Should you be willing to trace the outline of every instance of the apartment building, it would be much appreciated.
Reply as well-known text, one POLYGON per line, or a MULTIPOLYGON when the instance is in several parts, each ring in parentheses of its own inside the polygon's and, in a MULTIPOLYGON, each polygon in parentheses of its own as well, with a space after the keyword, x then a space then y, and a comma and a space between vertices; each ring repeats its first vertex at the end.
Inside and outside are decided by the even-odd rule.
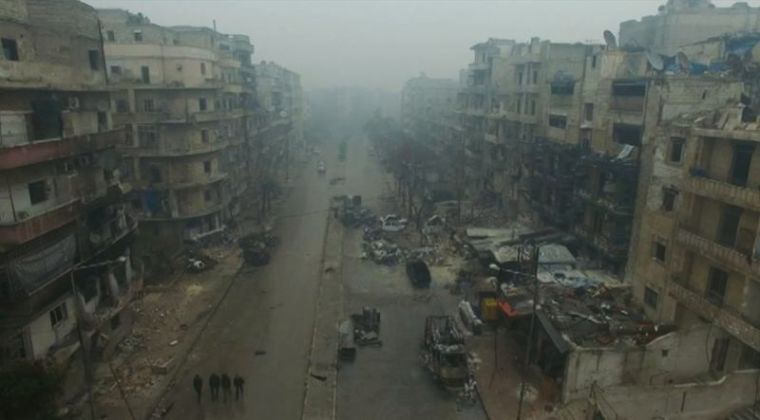
POLYGON ((125 156, 122 168, 123 174, 133 184, 132 205, 143 223, 144 252, 162 258, 180 250, 185 243, 202 241, 220 233, 266 190, 272 188, 271 171, 286 160, 293 131, 293 118, 301 118, 300 82, 296 74, 273 64, 252 65, 254 47, 245 35, 225 35, 208 28, 188 27, 163 27, 152 23, 144 16, 121 10, 99 10, 105 41, 106 61, 114 108, 114 124, 131 128, 132 136, 120 149, 125 156))
POLYGON ((44 359, 63 363, 79 352, 96 357, 107 357, 128 330, 133 316, 126 305, 141 282, 140 265, 133 262, 133 241, 137 223, 125 199, 126 187, 120 182, 116 147, 125 142, 128 133, 124 128, 112 128, 107 78, 97 16, 94 9, 78 1, 1 0, 0 8, 0 180, 0 363, 5 364, 17 359, 44 359))

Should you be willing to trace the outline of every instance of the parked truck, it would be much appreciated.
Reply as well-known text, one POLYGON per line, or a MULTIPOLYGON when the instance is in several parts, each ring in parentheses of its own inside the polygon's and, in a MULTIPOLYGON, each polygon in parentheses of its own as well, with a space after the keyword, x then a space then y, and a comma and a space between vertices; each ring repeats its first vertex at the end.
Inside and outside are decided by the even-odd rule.
POLYGON ((470 372, 463 334, 458 328, 453 317, 449 316, 428 316, 426 320, 422 353, 421 358, 426 367, 437 381, 450 391, 457 392, 461 391, 470 378, 470 372))

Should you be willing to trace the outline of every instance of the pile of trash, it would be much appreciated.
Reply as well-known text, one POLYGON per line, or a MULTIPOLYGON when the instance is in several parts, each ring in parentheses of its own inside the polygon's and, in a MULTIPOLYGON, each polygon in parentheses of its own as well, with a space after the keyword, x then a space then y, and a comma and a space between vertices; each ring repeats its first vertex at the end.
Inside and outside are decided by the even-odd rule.
POLYGON ((378 264, 382 264, 391 266, 397 264, 405 258, 404 252, 395 244, 386 240, 381 239, 368 242, 363 242, 362 246, 363 248, 362 259, 370 259, 378 264))
POLYGON ((276 246, 279 241, 271 232, 271 228, 268 227, 242 237, 237 241, 243 253, 243 258, 246 263, 253 266, 262 266, 268 264, 271 258, 270 249, 276 246))

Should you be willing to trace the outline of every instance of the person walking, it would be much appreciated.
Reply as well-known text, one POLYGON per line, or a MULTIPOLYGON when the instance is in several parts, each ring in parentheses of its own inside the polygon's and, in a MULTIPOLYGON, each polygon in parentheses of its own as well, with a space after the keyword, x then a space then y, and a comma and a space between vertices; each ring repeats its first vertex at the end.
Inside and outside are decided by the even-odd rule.
POLYGON ((236 375, 233 379, 233 384, 235 388, 235 399, 239 401, 239 398, 243 396, 244 390, 244 380, 240 375, 236 375))
POLYGON ((227 403, 228 397, 231 397, 231 381, 229 376, 225 373, 221 375, 221 384, 223 396, 223 402, 227 403))
POLYGON ((216 373, 212 373, 209 378, 209 384, 211 395, 211 400, 213 401, 217 401, 218 399, 219 394, 220 378, 216 373))
POLYGON ((193 379, 193 387, 196 393, 197 397, 197 400, 200 404, 202 395, 203 379, 197 374, 196 374, 193 379))

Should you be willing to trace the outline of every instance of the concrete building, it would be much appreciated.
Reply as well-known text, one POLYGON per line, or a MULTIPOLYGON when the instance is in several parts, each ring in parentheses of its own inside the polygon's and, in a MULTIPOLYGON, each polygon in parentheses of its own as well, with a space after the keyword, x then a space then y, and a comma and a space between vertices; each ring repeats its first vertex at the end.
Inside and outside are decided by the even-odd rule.
POLYGON ((760 8, 750 7, 746 2, 738 2, 729 7, 717 7, 709 0, 668 0, 666 4, 660 7, 657 15, 643 17, 640 21, 630 20, 620 23, 620 46, 646 49, 662 54, 673 55, 683 46, 706 39, 727 34, 760 32, 760 8))
POLYGON ((127 140, 127 130, 112 128, 107 78, 97 15, 94 9, 79 1, 1 0, 0 8, 0 161, 0 363, 4 365, 17 359, 44 359, 63 363, 82 351, 88 357, 107 357, 128 330, 133 316, 126 305, 141 282, 140 265, 133 262, 133 240, 137 222, 125 200, 125 186, 121 185, 115 148, 127 140))
POLYGON ((252 63, 253 46, 245 35, 225 35, 208 28, 192 27, 164 27, 151 23, 147 17, 122 10, 100 10, 109 81, 112 91, 115 124, 131 128, 132 136, 120 149, 125 156, 121 172, 134 186, 131 203, 143 223, 144 255, 161 260, 176 254, 185 243, 203 241, 220 233, 246 209, 266 208, 268 193, 274 189, 273 168, 285 167, 291 143, 302 137, 300 80, 296 74, 276 65, 264 63, 254 67, 252 63))

